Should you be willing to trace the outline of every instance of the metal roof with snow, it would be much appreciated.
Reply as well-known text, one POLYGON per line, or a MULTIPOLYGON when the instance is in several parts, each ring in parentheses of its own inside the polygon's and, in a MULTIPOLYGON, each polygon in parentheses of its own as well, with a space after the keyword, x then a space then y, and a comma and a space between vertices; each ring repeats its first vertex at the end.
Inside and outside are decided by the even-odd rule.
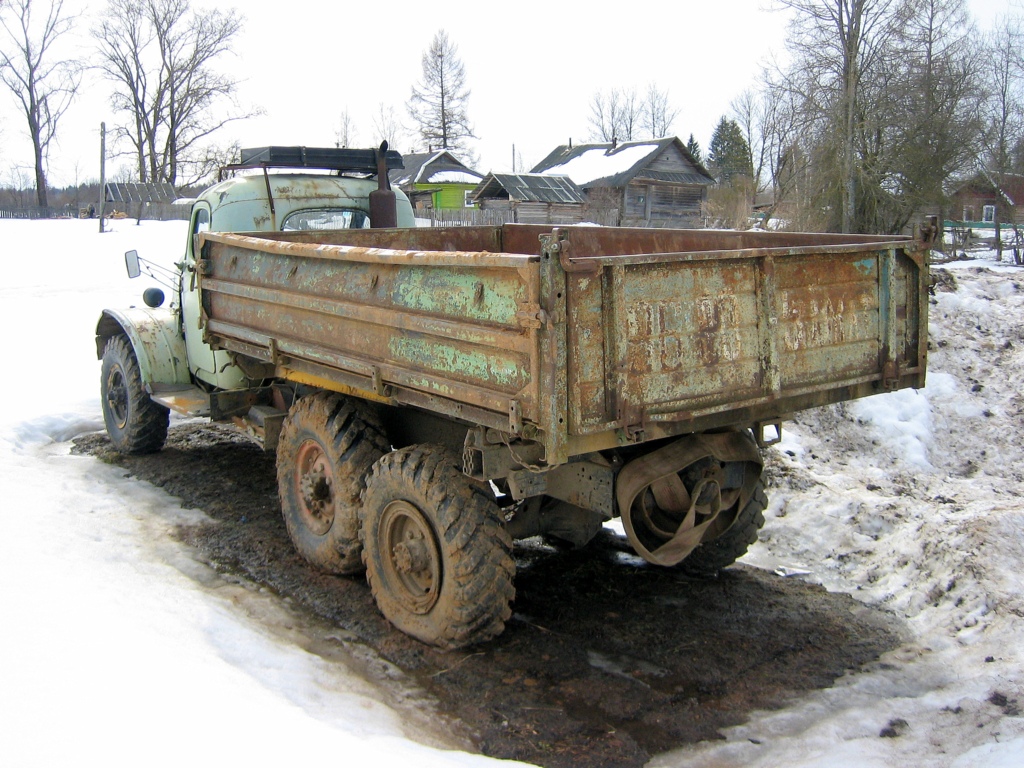
POLYGON ((471 194, 473 199, 502 197, 521 202, 538 202, 549 203, 582 204, 585 200, 583 192, 571 179, 563 176, 549 176, 541 174, 498 174, 490 173, 471 194))
POLYGON ((639 175, 649 179, 689 184, 707 185, 714 184, 714 180, 704 167, 693 157, 677 137, 667 137, 660 139, 642 141, 580 144, 559 146, 531 170, 534 174, 567 176, 584 189, 596 186, 622 187, 639 175), (692 165, 694 173, 656 171, 647 167, 666 149, 673 144, 692 165))
POLYGON ((447 150, 442 150, 431 153, 416 153, 403 155, 405 169, 390 171, 389 176, 392 185, 400 187, 418 184, 443 183, 456 183, 477 184, 484 176, 466 166, 447 150))

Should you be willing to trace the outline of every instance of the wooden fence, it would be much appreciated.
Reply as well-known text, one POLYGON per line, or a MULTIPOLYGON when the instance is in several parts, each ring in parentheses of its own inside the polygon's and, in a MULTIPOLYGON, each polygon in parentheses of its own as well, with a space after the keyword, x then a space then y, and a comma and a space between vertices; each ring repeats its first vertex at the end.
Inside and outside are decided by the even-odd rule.
MULTIPOLYGON (((507 209, 483 209, 464 208, 462 209, 417 209, 414 214, 421 226, 441 227, 487 225, 499 225, 507 223, 545 223, 557 226, 578 223, 579 215, 562 219, 556 216, 547 221, 533 217, 526 219, 518 217, 515 210, 507 209)), ((617 223, 618 211, 613 210, 608 212, 593 211, 585 215, 585 220, 591 223, 614 227, 617 223)))
POLYGON ((68 208, 59 208, 32 206, 17 207, 7 206, 2 206, 0 209, 0 219, 41 219, 64 218, 74 218, 72 211, 68 208))

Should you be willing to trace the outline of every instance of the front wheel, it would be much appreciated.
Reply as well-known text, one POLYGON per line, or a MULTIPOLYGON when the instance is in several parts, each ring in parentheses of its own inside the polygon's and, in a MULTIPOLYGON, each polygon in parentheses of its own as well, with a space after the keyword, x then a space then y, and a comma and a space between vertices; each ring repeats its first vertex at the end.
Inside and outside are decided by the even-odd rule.
POLYGON ((119 335, 109 338, 104 349, 101 371, 101 407, 107 432, 113 445, 119 452, 129 454, 151 453, 160 450, 166 441, 169 422, 169 410, 153 401, 144 389, 139 365, 135 354, 127 338, 119 335))
POLYGON ((363 556, 372 593, 382 614, 398 629, 426 643, 444 648, 457 648, 498 636, 511 613, 510 603, 514 596, 514 562, 511 556, 511 540, 503 525, 500 511, 492 497, 458 470, 456 458, 440 446, 412 446, 384 456, 374 467, 360 509, 363 556))

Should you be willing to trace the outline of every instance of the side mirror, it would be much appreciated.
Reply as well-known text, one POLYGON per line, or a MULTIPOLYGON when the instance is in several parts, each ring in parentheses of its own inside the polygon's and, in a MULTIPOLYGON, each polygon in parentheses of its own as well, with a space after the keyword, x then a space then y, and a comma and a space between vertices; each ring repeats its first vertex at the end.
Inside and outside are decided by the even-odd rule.
POLYGON ((125 259, 126 267, 129 278, 133 279, 138 277, 141 273, 139 258, 137 250, 130 250, 125 253, 125 259))

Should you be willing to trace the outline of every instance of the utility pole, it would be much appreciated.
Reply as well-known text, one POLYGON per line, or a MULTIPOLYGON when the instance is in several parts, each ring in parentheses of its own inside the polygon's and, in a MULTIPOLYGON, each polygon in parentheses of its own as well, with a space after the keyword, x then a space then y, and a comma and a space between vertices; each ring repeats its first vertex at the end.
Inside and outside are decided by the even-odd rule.
POLYGON ((104 228, 105 181, 105 122, 101 122, 100 131, 101 142, 100 167, 100 182, 99 217, 99 232, 103 234, 104 228))

